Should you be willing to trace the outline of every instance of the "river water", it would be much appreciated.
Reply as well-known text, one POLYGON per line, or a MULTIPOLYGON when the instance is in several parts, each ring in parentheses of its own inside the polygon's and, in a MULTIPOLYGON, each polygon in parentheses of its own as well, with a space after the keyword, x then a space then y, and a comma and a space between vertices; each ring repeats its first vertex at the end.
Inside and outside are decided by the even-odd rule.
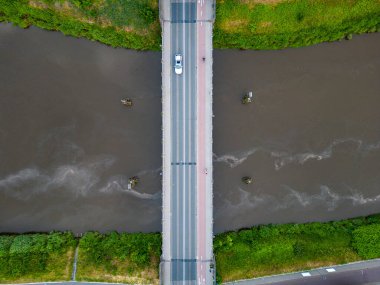
MULTIPOLYGON (((113 48, 83 39, 77 39, 33 28, 24 30, 1 23, 0 28, 0 232, 14 232, 60 230, 69 229, 79 233, 88 230, 161 231, 161 56, 159 52, 139 52, 113 48), (142 182, 133 190, 127 189, 127 178, 137 174, 142 182), (122 97, 133 97, 134 107, 128 110, 119 103, 122 97)), ((214 51, 214 227, 216 232, 264 223, 300 222, 337 219, 380 212, 380 53, 380 33, 355 37, 351 41, 323 44, 311 47, 278 51, 214 51), (254 91, 254 104, 242 105, 239 100, 245 91, 254 91), (241 176, 250 175, 255 182, 247 186, 241 182, 241 176)))

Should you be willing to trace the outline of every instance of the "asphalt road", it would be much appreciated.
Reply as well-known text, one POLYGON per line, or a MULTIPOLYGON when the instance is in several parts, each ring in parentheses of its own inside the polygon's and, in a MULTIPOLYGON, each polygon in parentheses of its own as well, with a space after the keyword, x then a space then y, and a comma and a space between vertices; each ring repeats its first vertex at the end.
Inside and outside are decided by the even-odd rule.
POLYGON ((196 166, 197 162, 196 125, 197 108, 196 101, 196 44, 197 40, 196 33, 196 2, 186 2, 184 3, 171 3, 171 43, 172 59, 171 64, 172 68, 171 83, 171 114, 172 122, 171 135, 172 141, 171 174, 171 187, 172 191, 171 200, 172 215, 171 220, 171 245, 172 253, 171 274, 172 281, 195 281, 197 276, 196 265, 197 234, 196 229, 196 185, 197 181, 196 166), (183 74, 177 75, 174 71, 174 57, 177 53, 182 55, 183 61, 183 74))
MULTIPOLYGON (((377 260, 360 262, 355 264, 340 265, 335 267, 337 271, 332 273, 328 273, 323 269, 317 269, 311 270, 312 276, 308 277, 300 277, 300 273, 294 273, 272 276, 261 278, 224 283, 224 284, 249 285, 307 285, 380 285, 380 267, 378 264, 380 263, 380 259, 377 260), (284 279, 291 278, 296 278, 292 280, 282 281, 277 281, 282 278, 284 279)), ((44 285, 52 284, 73 285, 77 284, 86 285, 97 284, 114 285, 119 283, 84 282, 78 282, 72 281, 70 282, 51 282, 29 283, 21 283, 18 285, 29 285, 33 284, 44 285)), ((189 284, 190 282, 185 283, 181 282, 177 282, 180 284, 189 284)))
POLYGON ((308 270, 308 271, 288 273, 287 274, 275 275, 252 279, 234 281, 223 283, 226 285, 299 285, 339 285, 380 284, 380 259, 374 259, 370 260, 362 261, 339 265, 308 270))
POLYGON ((320 276, 306 277, 302 279, 290 281, 285 281, 281 282, 271 283, 269 284, 278 285, 347 285, 376 284, 380 284, 380 266, 375 268, 357 270, 346 272, 338 272, 331 274, 320 276))

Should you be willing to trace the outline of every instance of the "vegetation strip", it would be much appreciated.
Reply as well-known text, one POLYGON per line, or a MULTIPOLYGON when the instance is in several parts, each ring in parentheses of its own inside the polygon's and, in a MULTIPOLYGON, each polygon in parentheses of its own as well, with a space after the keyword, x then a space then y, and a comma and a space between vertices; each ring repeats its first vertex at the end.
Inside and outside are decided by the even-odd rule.
MULTIPOLYGON (((218 281, 223 282, 298 271, 380 257, 380 214, 366 217, 362 217, 334 222, 297 224, 265 225, 219 234, 214 238, 214 249, 218 281)), ((105 234, 94 232, 85 233, 80 239, 76 239, 71 232, 53 232, 49 234, 8 234, 0 235, 0 283, 17 283, 47 281, 67 281, 71 279, 74 260, 74 251, 78 244, 78 255, 76 281, 120 282, 136 284, 158 284, 158 274, 161 251, 161 233, 119 233, 113 232, 105 234)))
MULTIPOLYGON (((216 18, 213 43, 215 48, 266 49, 280 49, 288 47, 296 47, 307 46, 327 41, 332 41, 351 38, 353 34, 375 32, 380 30, 380 1, 368 0, 252 0, 216 0, 216 18)), ((75 37, 83 37, 101 42, 114 47, 121 47, 140 50, 160 50, 161 34, 158 9, 158 0, 0 0, 0 21, 11 22, 21 27, 26 28, 32 25, 49 30, 56 30, 75 37)))
POLYGON ((44 234, 0 235, 0 283, 10 282, 17 283, 51 281, 70 280, 73 260, 74 256, 74 251, 77 241, 71 232, 53 232, 49 234, 44 234))
POLYGON ((214 238, 214 251, 216 258, 218 280, 224 282, 243 279, 248 279, 263 276, 305 270, 320 267, 346 263, 380 257, 380 214, 371 216, 334 222, 322 223, 291 224, 258 226, 253 228, 219 234, 214 238))
POLYGON ((161 252, 161 234, 157 233, 119 233, 113 232, 106 234, 102 234, 95 232, 88 232, 79 240, 79 251, 76 280, 79 281, 93 281, 120 282, 134 284, 158 284, 159 273, 158 271, 161 252))
POLYGON ((216 7, 216 19, 213 39, 215 47, 220 48, 261 49, 280 49, 288 47, 296 47, 307 46, 323 42, 351 38, 353 34, 375 32, 380 30, 380 2, 371 0, 353 0, 349 1, 341 0, 228 0, 219 0, 216 7))

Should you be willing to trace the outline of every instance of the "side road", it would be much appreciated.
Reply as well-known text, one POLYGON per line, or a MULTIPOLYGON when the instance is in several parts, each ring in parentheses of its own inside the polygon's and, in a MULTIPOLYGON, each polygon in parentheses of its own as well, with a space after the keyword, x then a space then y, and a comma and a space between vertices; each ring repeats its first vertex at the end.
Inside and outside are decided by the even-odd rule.
POLYGON ((380 259, 371 259, 373 260, 362 261, 340 265, 325 267, 299 272, 256 278, 223 283, 223 285, 262 285, 266 284, 281 285, 297 285, 304 284, 313 285, 319 284, 323 285, 328 284, 380 284, 380 259))

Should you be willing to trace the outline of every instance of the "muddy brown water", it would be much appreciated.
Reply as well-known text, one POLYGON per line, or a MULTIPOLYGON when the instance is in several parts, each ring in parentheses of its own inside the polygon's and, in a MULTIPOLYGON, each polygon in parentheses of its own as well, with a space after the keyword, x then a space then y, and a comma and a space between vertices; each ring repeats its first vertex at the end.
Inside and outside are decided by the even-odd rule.
MULTIPOLYGON (((0 28, 0 232, 67 230, 82 232, 88 230, 161 231, 161 56, 159 52, 139 52, 113 48, 97 43, 35 28, 24 30, 1 23, 0 28), (127 178, 137 174, 142 182, 133 190, 127 190, 127 178), (133 97, 134 107, 128 110, 119 103, 122 97, 133 97)), ((323 44, 311 47, 278 51, 214 51, 214 226, 216 232, 265 223, 324 221, 380 212, 380 39, 380 33, 355 37, 350 41, 323 44), (243 107, 239 98, 248 90, 254 91, 254 103, 243 107), (243 175, 251 175, 254 181, 250 186, 240 182, 243 175)))

